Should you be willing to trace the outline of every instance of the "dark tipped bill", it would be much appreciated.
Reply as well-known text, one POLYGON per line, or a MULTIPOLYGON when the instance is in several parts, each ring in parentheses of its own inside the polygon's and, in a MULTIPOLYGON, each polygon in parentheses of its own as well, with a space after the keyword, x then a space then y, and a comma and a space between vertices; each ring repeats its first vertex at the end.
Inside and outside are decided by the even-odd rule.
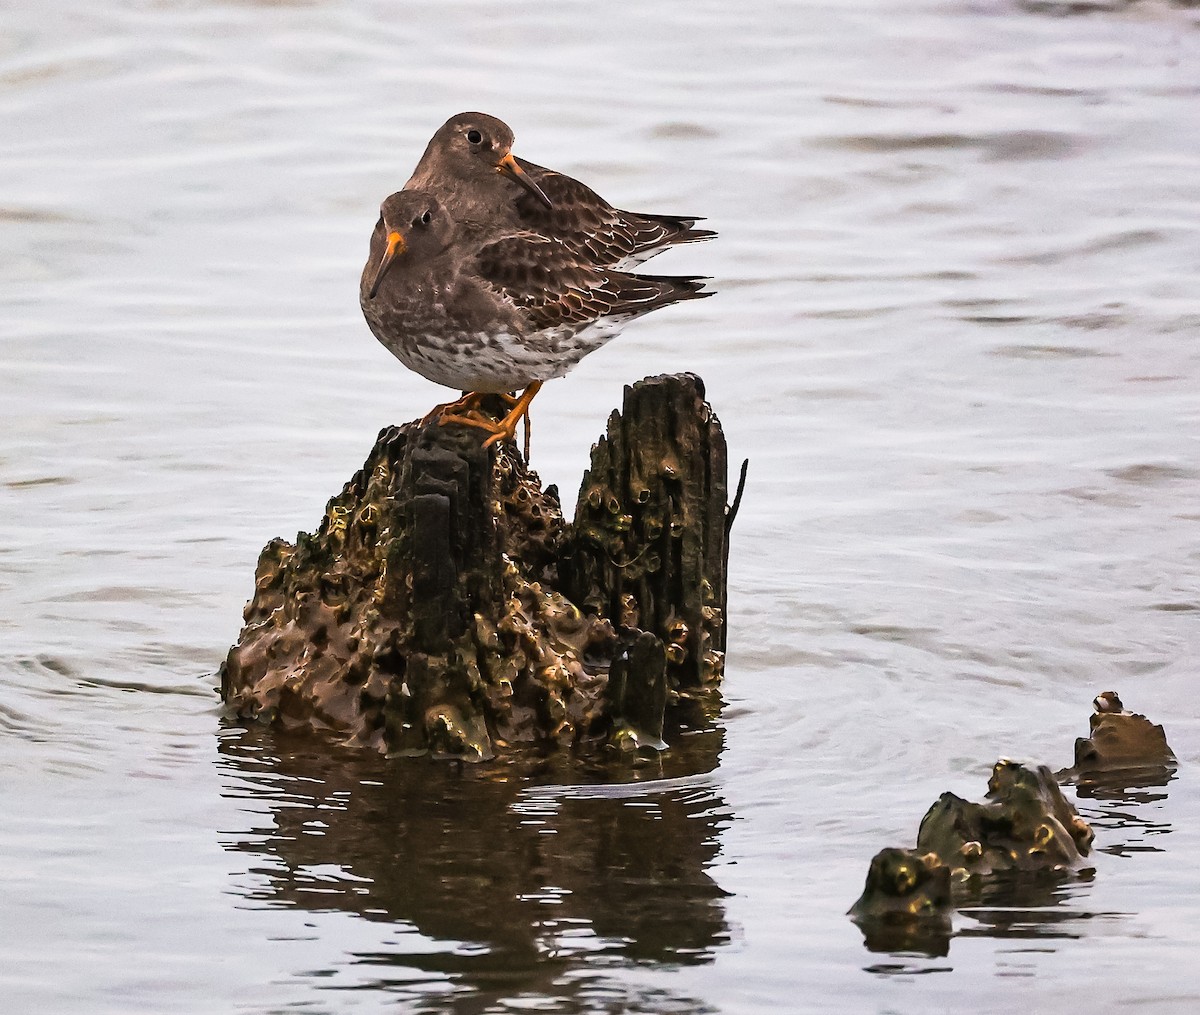
POLYGON ((396 257, 404 253, 406 246, 403 236, 399 233, 393 231, 388 234, 387 241, 387 246, 369 290, 368 297, 374 300, 383 279, 396 257))
POLYGON ((543 191, 520 166, 510 152, 497 165, 497 171, 514 180, 540 201, 547 209, 553 209, 553 204, 543 191))

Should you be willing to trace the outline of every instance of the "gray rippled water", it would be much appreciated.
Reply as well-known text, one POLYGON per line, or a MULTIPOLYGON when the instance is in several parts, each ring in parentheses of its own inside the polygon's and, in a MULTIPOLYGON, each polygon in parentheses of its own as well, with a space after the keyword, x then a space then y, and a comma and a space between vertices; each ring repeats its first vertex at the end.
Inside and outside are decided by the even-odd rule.
POLYGON ((1200 991, 1191 968, 1200 937, 1197 657, 1200 646, 1200 9, 1168 0, 963 0, 618 4, 311 2, 50 0, 0 12, 0 936, 0 992, 7 1012, 612 1012, 1197 1010, 1200 991), (459 109, 486 109, 515 127, 518 154, 579 176, 624 207, 706 215, 721 238, 662 256, 656 270, 713 275, 718 297, 646 318, 538 397, 532 460, 544 478, 572 491, 622 385, 651 372, 697 371, 751 480, 733 538, 729 664, 722 724, 662 759, 562 788, 563 772, 419 769, 229 723, 217 707, 214 672, 238 629, 258 550, 271 537, 310 528, 385 425, 419 416, 443 393, 398 365, 370 336, 356 306, 357 280, 380 198, 403 183, 433 129, 459 109), (976 798, 1001 754, 1067 765, 1095 692, 1110 687, 1165 726, 1181 765, 1169 785, 1077 800, 1097 830, 1096 874, 960 910, 943 953, 872 953, 845 914, 878 847, 911 842, 923 811, 945 788, 976 798))

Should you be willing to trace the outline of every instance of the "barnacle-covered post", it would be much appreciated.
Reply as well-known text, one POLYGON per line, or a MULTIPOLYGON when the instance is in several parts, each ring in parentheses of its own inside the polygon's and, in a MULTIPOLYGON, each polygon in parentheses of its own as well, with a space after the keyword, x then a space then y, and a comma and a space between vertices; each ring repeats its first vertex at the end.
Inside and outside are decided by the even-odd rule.
POLYGON ((610 415, 607 432, 593 448, 591 466, 583 478, 574 522, 562 564, 567 592, 576 602, 611 618, 623 629, 651 632, 666 645, 667 675, 671 690, 690 692, 716 683, 723 673, 728 543, 726 512, 727 486, 727 451, 721 424, 705 400, 703 381, 693 374, 650 377, 626 389, 623 409, 610 415))
POLYGON ((255 716, 288 726, 322 729, 393 754, 424 754, 484 761, 516 743, 551 742, 585 748, 608 744, 662 747, 667 699, 717 682, 723 666, 726 555, 725 442, 697 378, 686 375, 648 379, 633 386, 594 452, 574 526, 565 525, 555 487, 544 489, 510 442, 485 450, 477 429, 410 423, 382 431, 365 465, 330 502, 317 532, 299 535, 294 545, 276 538, 262 552, 243 630, 222 668, 222 696, 241 716, 255 716))

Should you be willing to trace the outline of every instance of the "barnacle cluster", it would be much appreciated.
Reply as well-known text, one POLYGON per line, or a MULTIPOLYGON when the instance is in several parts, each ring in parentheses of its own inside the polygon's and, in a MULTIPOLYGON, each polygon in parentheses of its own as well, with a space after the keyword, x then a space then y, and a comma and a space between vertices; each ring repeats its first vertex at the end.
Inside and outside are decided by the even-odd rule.
POLYGON ((916 849, 937 854, 958 878, 1004 870, 1065 870, 1078 867, 1089 852, 1095 834, 1061 792, 1048 766, 1029 766, 1003 758, 994 765, 985 802, 968 801, 950 792, 943 793, 924 816, 917 837, 916 849))
POLYGON ((1106 691, 1097 696, 1093 703, 1095 710, 1089 719, 1090 731, 1088 738, 1077 738, 1075 745, 1075 774, 1085 774, 1159 768, 1166 769, 1175 767, 1176 758, 1167 741, 1163 727, 1153 723, 1144 715, 1126 710, 1116 692, 1106 691))
POLYGON ((897 951, 918 948, 943 952, 951 927, 952 896, 950 870, 936 854, 908 848, 884 848, 872 858, 863 892, 848 913, 863 929, 873 950, 897 951))
POLYGON ((627 390, 625 417, 615 413, 616 426, 645 429, 646 441, 628 443, 623 473, 642 477, 638 526, 652 504, 658 529, 650 541, 619 506, 626 495, 608 483, 598 505, 621 546, 603 544, 606 568, 610 552, 635 558, 633 572, 615 563, 587 585, 569 580, 580 561, 595 561, 594 481, 585 479, 575 526, 565 522, 556 488, 544 488, 510 442, 486 450, 471 427, 410 424, 383 430, 363 467, 329 503, 317 531, 268 543, 260 557, 241 635, 222 668, 222 695, 239 715, 319 730, 390 753, 484 760, 516 744, 541 743, 590 748, 606 744, 662 747, 665 698, 715 683, 721 672, 725 549, 723 473, 681 489, 675 475, 658 474, 642 460, 690 437, 724 453, 723 437, 694 377, 653 378, 627 390), (706 423, 685 428, 677 417, 704 407, 706 423))
POLYGON ((1045 765, 1028 765, 1002 758, 993 768, 985 800, 975 803, 949 792, 943 793, 922 818, 914 849, 890 848, 879 851, 871 862, 864 891, 848 913, 865 933, 868 947, 884 950, 918 947, 943 955, 948 948, 949 915, 955 896, 974 894, 1000 876, 1059 875, 1083 871, 1094 840, 1094 831, 1062 793, 1058 781, 1076 782, 1080 797, 1106 789, 1163 784, 1170 779, 1176 762, 1161 726, 1125 709, 1116 691, 1104 691, 1094 699, 1090 737, 1076 740, 1074 767, 1055 774, 1045 765))

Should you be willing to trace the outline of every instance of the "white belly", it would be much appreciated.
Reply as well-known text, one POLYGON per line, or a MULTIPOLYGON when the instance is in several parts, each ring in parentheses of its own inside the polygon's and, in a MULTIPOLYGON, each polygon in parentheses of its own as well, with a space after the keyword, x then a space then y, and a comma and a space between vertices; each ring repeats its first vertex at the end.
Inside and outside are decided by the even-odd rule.
POLYGON ((615 336, 624 322, 615 320, 601 320, 582 329, 559 328, 520 337, 509 332, 462 334, 449 339, 445 336, 381 335, 374 322, 370 321, 377 338, 408 368, 434 382, 459 391, 500 392, 518 391, 535 381, 544 381, 564 375, 584 357, 615 336))

